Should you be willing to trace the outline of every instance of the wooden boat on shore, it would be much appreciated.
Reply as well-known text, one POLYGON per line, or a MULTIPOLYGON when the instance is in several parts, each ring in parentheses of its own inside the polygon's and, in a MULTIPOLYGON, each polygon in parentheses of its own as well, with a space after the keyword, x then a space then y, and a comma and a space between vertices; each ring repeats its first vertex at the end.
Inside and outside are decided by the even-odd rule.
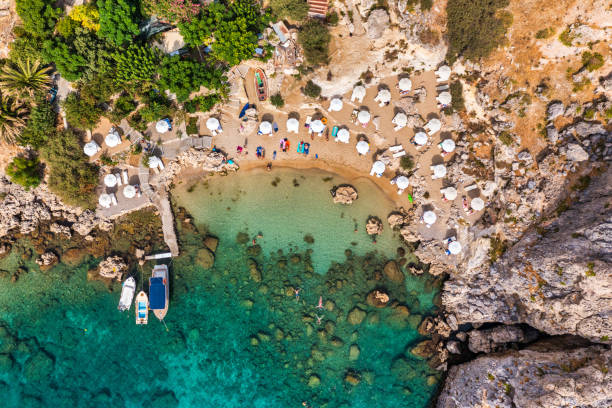
POLYGON ((259 101, 265 101, 268 97, 268 93, 267 82, 265 74, 262 69, 259 68, 255 70, 255 84, 257 95, 259 101))
POLYGON ((118 306, 118 310, 123 311, 129 310, 134 297, 135 292, 136 288, 136 282, 134 277, 130 277, 123 282, 121 294, 120 299, 118 306))
POLYGON ((156 265, 153 269, 151 278, 149 280, 149 299, 150 301, 149 306, 151 310, 153 310, 154 315, 161 321, 164 319, 167 313, 169 304, 169 274, 167 265, 156 265))
POLYGON ((136 325, 146 325, 148 322, 148 309, 149 303, 147 295, 144 291, 140 291, 136 297, 135 305, 136 319, 136 325))

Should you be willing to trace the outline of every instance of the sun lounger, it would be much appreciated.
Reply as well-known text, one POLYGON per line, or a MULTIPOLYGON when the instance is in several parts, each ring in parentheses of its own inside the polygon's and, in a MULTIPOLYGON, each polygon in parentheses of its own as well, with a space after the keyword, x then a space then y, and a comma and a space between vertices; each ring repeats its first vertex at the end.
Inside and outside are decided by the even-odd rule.
POLYGON ((477 185, 475 184, 473 184, 464 188, 465 191, 469 191, 473 190, 477 188, 477 185))
POLYGON ((123 183, 127 185, 129 181, 128 177, 128 173, 127 170, 123 170, 122 175, 123 183))
POLYGON ((389 150, 393 152, 397 152, 403 150, 403 149, 402 145, 397 145, 389 147, 389 150))
POLYGON ((395 158, 401 157, 406 155, 406 152, 404 151, 399 151, 401 152, 394 153, 393 156, 395 158))
POLYGON ((165 170, 163 169, 165 168, 162 160, 160 158, 159 163, 159 167, 161 170, 165 170))
POLYGON ((141 189, 139 184, 138 184, 134 185, 134 186, 136 190, 136 195, 137 197, 141 197, 142 196, 141 189))
POLYGON ((115 194, 113 193, 111 193, 110 196, 111 196, 111 200, 112 204, 116 206, 117 205, 118 205, 117 199, 115 194))
POLYGON ((305 125, 306 127, 310 127, 309 126, 312 121, 312 117, 311 116, 307 116, 306 118, 305 125))
POLYGON ((436 87, 436 90, 439 92, 448 91, 449 89, 449 85, 447 84, 443 84, 445 85, 440 85, 436 87))
POLYGON ((117 181, 117 185, 120 186, 122 186, 122 181, 120 173, 118 173, 114 174, 114 175, 117 181))

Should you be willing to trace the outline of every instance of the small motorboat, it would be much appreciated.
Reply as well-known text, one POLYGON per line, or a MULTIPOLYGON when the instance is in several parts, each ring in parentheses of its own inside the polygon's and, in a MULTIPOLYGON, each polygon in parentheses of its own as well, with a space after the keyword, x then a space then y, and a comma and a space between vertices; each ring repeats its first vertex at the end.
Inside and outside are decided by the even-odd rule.
POLYGON ((268 96, 267 91, 268 93, 265 74, 262 69, 259 68, 255 70, 255 83, 257 95, 259 101, 263 101, 267 99, 268 96))
POLYGON ((144 291, 140 291, 136 297, 135 305, 136 317, 136 325, 146 325, 148 322, 148 309, 149 303, 147 295, 144 291))
POLYGON ((149 280, 149 286, 150 308, 158 319, 162 321, 165 317, 167 313, 169 304, 169 274, 167 265, 155 265, 153 269, 151 278, 149 280))
POLYGON ((120 299, 118 306, 118 310, 123 311, 129 310, 134 297, 136 286, 136 282, 134 277, 130 277, 123 282, 121 294, 120 299))

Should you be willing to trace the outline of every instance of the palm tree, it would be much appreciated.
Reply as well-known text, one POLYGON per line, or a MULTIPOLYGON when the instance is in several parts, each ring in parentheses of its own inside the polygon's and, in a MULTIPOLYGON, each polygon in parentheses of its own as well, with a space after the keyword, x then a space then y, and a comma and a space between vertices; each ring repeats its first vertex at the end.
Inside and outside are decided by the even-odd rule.
POLYGON ((0 94, 0 139, 7 143, 14 143, 21 130, 25 125, 24 115, 26 110, 23 106, 19 105, 17 101, 14 98, 0 94))
POLYGON ((40 67, 40 61, 36 60, 33 64, 28 58, 25 62, 20 59, 13 64, 6 64, 0 72, 0 90, 6 94, 11 95, 19 99, 31 98, 36 93, 45 92, 50 88, 51 80, 49 75, 50 67, 40 67))

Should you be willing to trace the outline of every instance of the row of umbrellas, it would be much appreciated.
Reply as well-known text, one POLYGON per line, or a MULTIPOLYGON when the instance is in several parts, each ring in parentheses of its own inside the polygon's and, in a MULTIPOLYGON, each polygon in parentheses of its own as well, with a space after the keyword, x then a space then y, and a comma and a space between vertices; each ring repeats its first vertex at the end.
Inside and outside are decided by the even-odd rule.
MULTIPOLYGON (((121 137, 116 129, 112 128, 106 136, 103 142, 110 148, 118 146, 121 142, 121 137)), ((94 156, 97 152, 101 150, 100 146, 93 140, 92 140, 84 145, 83 150, 86 155, 90 157, 94 156)))

